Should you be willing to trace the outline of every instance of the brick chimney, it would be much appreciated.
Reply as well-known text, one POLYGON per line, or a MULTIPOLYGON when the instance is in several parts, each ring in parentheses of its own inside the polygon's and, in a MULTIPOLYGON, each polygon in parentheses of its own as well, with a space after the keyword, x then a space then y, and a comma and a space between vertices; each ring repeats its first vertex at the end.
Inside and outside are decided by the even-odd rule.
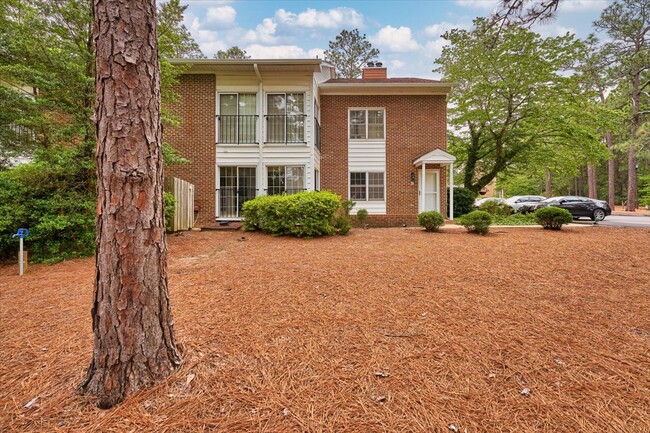
POLYGON ((362 74, 362 79, 366 80, 367 79, 387 79, 387 68, 383 67, 383 63, 379 62, 368 62, 367 66, 363 69, 362 74))

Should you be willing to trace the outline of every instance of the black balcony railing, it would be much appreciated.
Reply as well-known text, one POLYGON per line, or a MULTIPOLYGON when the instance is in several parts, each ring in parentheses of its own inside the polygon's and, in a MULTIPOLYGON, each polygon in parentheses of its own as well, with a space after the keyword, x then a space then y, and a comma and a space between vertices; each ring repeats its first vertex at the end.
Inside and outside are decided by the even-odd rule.
POLYGON ((315 116, 314 119, 314 128, 315 132, 314 137, 314 143, 316 148, 320 151, 321 149, 321 130, 320 125, 318 120, 315 116))
POLYGON ((218 115, 218 143, 225 144, 249 144, 258 143, 257 136, 257 115, 218 115))
POLYGON ((305 143, 305 125, 306 115, 266 115, 266 143, 305 143))

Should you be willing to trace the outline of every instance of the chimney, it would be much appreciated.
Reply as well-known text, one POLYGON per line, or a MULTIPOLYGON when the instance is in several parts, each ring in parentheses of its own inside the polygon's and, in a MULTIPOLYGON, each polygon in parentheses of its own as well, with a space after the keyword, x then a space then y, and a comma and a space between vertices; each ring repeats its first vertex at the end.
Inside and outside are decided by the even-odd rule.
POLYGON ((387 79, 387 68, 383 67, 383 62, 368 62, 366 67, 362 70, 362 79, 366 80, 367 79, 387 79))

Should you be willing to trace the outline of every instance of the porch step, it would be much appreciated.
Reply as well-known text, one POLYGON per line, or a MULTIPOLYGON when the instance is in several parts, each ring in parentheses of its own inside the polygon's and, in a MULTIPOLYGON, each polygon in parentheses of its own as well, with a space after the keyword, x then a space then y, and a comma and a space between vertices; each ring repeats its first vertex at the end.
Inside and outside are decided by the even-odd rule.
POLYGON ((237 231, 243 226, 242 222, 238 221, 231 221, 229 222, 223 221, 221 222, 217 222, 213 223, 205 224, 201 226, 201 230, 210 231, 237 231))

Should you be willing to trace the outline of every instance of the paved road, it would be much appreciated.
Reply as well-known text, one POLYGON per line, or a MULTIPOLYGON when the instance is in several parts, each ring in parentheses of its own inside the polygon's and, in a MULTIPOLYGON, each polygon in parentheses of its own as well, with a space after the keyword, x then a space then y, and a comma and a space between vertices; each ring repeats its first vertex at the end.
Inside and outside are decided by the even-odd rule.
MULTIPOLYGON (((650 228, 650 216, 644 215, 635 216, 619 215, 609 215, 601 222, 598 224, 605 226, 633 227, 641 227, 650 228)), ((582 219, 579 221, 587 221, 586 219, 582 219)))

